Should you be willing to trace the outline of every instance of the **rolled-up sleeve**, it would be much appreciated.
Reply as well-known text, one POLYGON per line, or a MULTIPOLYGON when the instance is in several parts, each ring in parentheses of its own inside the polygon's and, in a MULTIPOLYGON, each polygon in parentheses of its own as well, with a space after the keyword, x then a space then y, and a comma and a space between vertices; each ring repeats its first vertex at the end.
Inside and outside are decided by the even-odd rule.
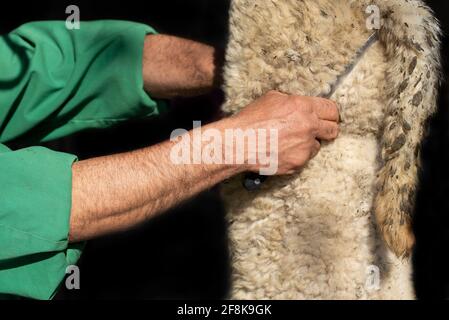
POLYGON ((70 245, 68 241, 71 200, 72 177, 71 168, 76 159, 74 155, 52 151, 41 147, 34 147, 16 151, 12 151, 0 144, 0 293, 40 299, 48 299, 52 297, 64 277, 67 266, 76 263, 81 253, 81 245, 70 245))
POLYGON ((144 90, 143 71, 143 52, 145 35, 155 33, 151 27, 133 22, 107 20, 103 21, 82 22, 80 30, 67 30, 63 21, 36 22, 26 24, 0 38, 0 142, 19 141, 33 144, 60 138, 79 131, 94 128, 105 128, 130 119, 147 117, 158 115, 166 106, 164 101, 151 98, 144 90))

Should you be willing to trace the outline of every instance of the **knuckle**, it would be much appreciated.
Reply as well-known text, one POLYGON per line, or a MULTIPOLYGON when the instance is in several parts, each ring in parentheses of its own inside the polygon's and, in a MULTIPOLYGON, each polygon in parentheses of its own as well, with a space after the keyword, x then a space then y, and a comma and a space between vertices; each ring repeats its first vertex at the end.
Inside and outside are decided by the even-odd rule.
POLYGON ((290 97, 291 100, 290 101, 294 104, 295 108, 300 110, 302 111, 307 109, 307 103, 305 103, 304 97, 299 96, 295 95, 290 97))
POLYGON ((302 111, 306 113, 310 114, 314 113, 314 109, 312 104, 309 101, 305 100, 300 100, 299 105, 300 106, 302 111))
POLYGON ((305 121, 303 124, 303 129, 305 133, 312 133, 315 129, 314 125, 313 125, 312 121, 305 121))
POLYGON ((312 118, 308 123, 308 131, 313 134, 317 134, 320 126, 320 124, 318 120, 314 118, 312 118))

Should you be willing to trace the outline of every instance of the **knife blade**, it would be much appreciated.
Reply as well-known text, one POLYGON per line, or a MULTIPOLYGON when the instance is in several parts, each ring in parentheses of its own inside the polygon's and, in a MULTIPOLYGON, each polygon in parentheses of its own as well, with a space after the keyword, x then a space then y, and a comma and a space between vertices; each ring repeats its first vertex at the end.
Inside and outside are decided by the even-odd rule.
POLYGON ((350 64, 347 65, 342 73, 338 75, 335 81, 331 85, 331 90, 327 93, 323 93, 318 96, 329 100, 335 93, 339 87, 343 84, 345 79, 351 74, 369 48, 378 40, 378 33, 374 32, 367 40, 364 45, 357 50, 350 64))

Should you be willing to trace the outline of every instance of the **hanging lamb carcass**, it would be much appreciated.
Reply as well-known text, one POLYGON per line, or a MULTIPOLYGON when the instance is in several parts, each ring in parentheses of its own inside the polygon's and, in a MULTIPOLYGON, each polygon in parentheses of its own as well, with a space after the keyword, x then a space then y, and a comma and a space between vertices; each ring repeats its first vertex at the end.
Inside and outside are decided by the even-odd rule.
POLYGON ((250 193, 243 188, 240 176, 223 185, 223 194, 227 205, 232 261, 232 298, 247 299, 414 299, 410 256, 414 242, 412 219, 419 168, 419 150, 425 134, 426 121, 436 108, 440 61, 439 26, 430 9, 421 0, 233 0, 230 15, 230 34, 225 67, 225 84, 226 102, 223 108, 227 113, 235 113, 271 89, 291 94, 314 96, 330 96, 339 104, 342 122, 340 136, 335 142, 323 144, 320 154, 298 173, 292 176, 269 178, 259 190, 250 193), (341 84, 339 77, 352 62, 361 47, 366 51, 341 84))

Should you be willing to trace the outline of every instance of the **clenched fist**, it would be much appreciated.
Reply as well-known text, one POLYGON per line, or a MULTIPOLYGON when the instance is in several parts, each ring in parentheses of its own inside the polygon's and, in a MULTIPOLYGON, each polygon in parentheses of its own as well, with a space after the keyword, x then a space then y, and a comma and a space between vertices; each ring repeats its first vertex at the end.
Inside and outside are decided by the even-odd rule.
MULTIPOLYGON (((339 131, 339 113, 335 102, 321 98, 287 95, 275 91, 271 91, 246 107, 239 113, 232 117, 233 127, 237 127, 243 130, 254 129, 252 130, 264 129, 268 131, 274 129, 278 131, 277 152, 278 167, 276 175, 290 174, 302 167, 320 151, 320 140, 332 140, 338 137, 339 131)), ((248 163, 248 171, 259 172, 262 167, 260 163, 252 164, 248 163)), ((258 155, 252 155, 255 159, 258 155)))

